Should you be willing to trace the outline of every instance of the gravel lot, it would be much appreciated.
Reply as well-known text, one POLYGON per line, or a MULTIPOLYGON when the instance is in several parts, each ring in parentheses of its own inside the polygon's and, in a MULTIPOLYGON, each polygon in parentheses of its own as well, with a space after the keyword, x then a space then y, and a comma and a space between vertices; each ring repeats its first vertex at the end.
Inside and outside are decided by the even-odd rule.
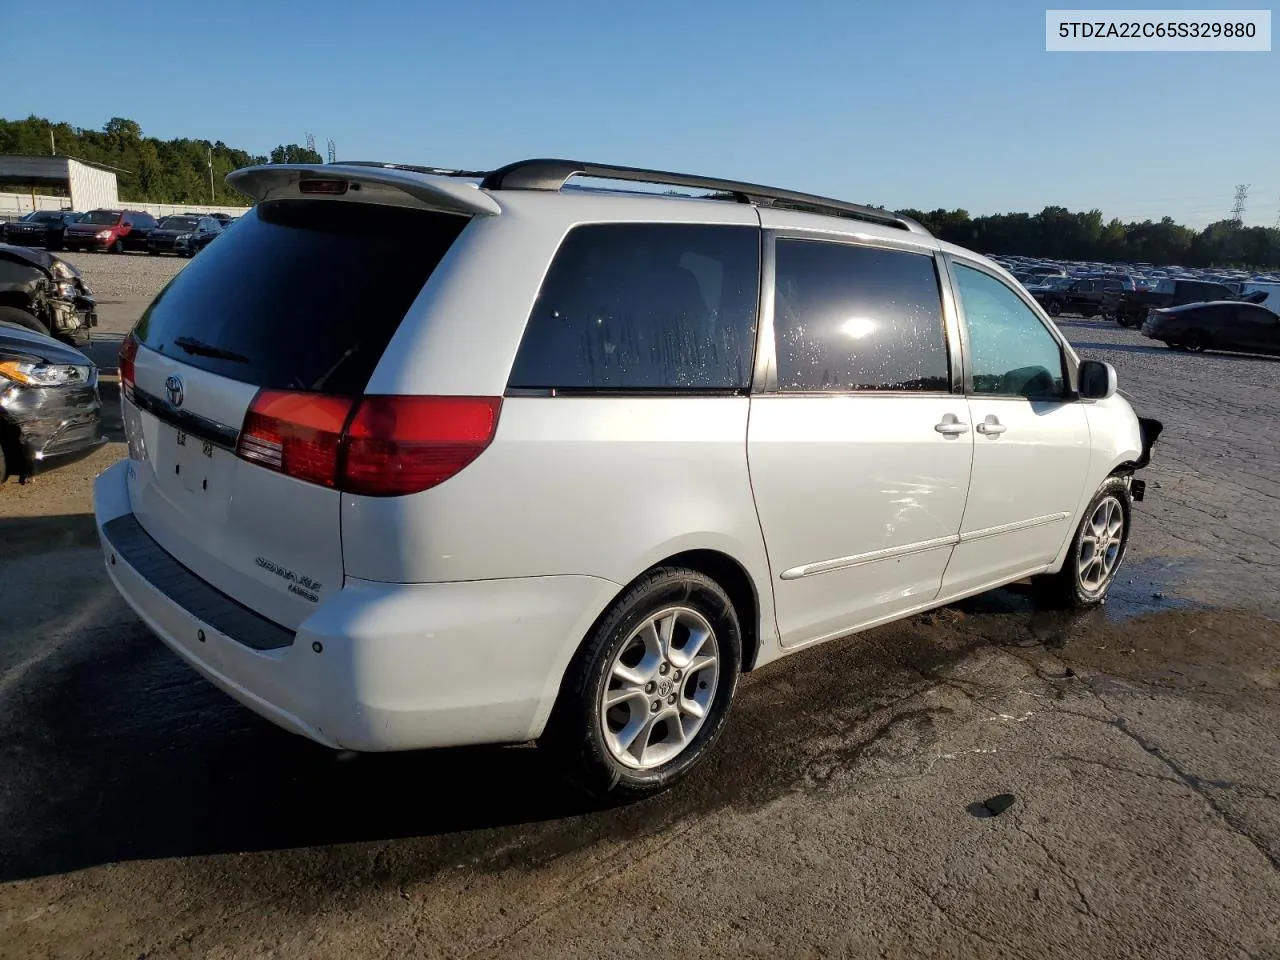
POLYGON ((153 257, 134 253, 119 255, 82 252, 65 252, 58 254, 81 269, 100 302, 113 303, 150 300, 188 261, 184 258, 168 256, 153 257))
MULTIPOLYGON (((0 667, 0 958, 63 957, 769 957, 1280 957, 1280 446, 1280 360, 1174 353, 1104 322, 1062 321, 1083 354, 1113 361, 1137 406, 1167 422, 1123 577, 1105 610, 1074 618, 1035 612, 1021 590, 1007 590, 800 654, 748 677, 714 762, 671 794, 627 809, 594 810, 556 784, 531 748, 476 749, 393 756, 338 756, 272 728, 201 682, 148 634, 107 583, 90 516, 89 477, 122 452, 118 443, 91 461, 0 492, 0 571, 5 615, 0 667), (982 802, 1006 792, 1014 803, 997 817, 982 802)), ((77 257, 105 301, 95 354, 107 359, 148 295, 183 261, 89 255, 77 257)))

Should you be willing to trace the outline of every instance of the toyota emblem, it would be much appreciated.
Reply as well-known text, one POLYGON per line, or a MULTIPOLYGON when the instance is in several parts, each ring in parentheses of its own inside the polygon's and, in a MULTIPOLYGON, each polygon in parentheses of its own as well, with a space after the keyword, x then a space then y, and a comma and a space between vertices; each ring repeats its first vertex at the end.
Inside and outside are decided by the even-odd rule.
POLYGON ((165 386, 168 401, 174 408, 181 407, 184 401, 184 388, 182 380, 177 375, 171 375, 166 379, 165 386))

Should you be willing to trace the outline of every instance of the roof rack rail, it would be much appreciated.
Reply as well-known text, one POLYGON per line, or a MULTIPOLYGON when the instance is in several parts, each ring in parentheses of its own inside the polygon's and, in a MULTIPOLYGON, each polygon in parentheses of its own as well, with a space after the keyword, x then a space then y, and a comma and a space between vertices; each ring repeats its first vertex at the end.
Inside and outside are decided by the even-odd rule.
MULTIPOLYGON (((931 236, 928 230, 915 220, 886 210, 825 197, 755 184, 701 176, 606 164, 581 162, 561 159, 532 159, 513 163, 484 174, 480 186, 485 189, 560 191, 574 176, 675 186, 728 193, 738 202, 762 206, 770 206, 869 221, 894 227, 925 236, 931 236)), ((411 168, 428 172, 428 168, 411 168)))
POLYGON ((334 166, 352 166, 373 167, 402 170, 431 175, 473 179, 482 179, 488 175, 488 171, 471 171, 391 162, 373 161, 341 160, 332 162, 334 166))

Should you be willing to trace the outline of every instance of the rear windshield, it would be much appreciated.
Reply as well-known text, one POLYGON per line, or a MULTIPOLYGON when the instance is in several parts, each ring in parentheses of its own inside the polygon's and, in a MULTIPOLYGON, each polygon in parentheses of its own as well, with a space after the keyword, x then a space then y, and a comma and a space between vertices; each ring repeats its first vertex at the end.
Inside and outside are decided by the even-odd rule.
POLYGON ((122 215, 118 212, 101 210, 89 212, 82 217, 80 222, 97 225, 114 225, 120 221, 122 215))
POLYGON ((287 200, 260 204, 241 218, 236 229, 209 246, 165 287, 134 328, 142 344, 186 363, 226 377, 271 388, 346 394, 361 393, 400 322, 438 263, 469 221, 464 216, 343 202, 287 200))

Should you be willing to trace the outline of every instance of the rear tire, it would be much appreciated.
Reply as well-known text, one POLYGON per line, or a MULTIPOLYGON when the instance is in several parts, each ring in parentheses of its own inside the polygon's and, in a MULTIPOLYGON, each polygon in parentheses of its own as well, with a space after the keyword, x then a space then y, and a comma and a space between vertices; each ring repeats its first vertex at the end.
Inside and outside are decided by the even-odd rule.
POLYGON ((1046 305, 1046 309, 1050 316, 1055 317, 1055 318, 1061 315, 1062 311, 1061 305, 1055 301, 1049 301, 1046 305))
POLYGON ((4 322, 25 328, 49 337, 50 331, 37 317, 26 311, 14 307, 0 306, 0 322, 4 322))
POLYGON ((1086 609, 1103 603, 1126 554, 1131 524, 1132 499, 1126 478, 1113 476, 1104 481, 1084 512, 1061 570, 1040 579, 1037 584, 1042 605, 1054 609, 1086 609))
POLYGON ((661 792, 683 778, 708 754, 725 726, 742 659, 742 634, 736 610, 722 587, 703 573, 683 568, 663 567, 648 572, 619 596, 593 627, 566 672, 557 701, 538 746, 554 756, 564 775, 578 787, 596 797, 619 801, 633 800, 661 792))

